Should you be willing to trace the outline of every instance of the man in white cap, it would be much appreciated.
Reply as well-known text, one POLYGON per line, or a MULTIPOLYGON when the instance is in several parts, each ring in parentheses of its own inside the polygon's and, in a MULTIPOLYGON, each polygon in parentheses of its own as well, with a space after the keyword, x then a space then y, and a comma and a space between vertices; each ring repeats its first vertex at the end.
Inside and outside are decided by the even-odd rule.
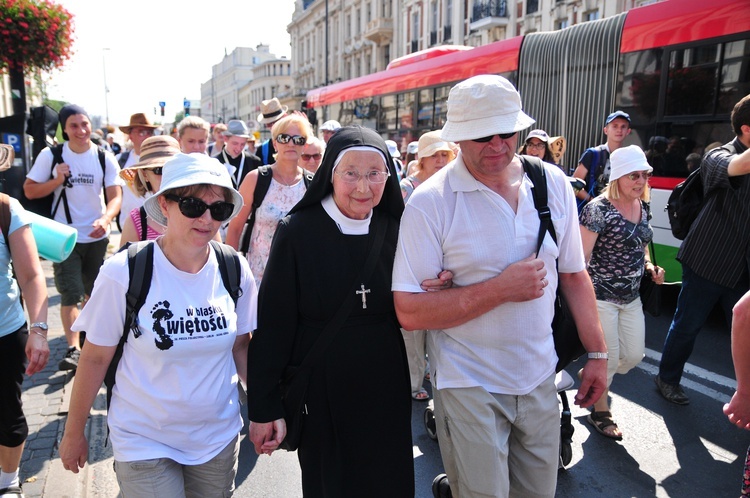
MULTIPOLYGON (((606 386, 607 349, 598 318, 593 287, 586 271, 573 192, 560 168, 544 165, 549 203, 557 241, 547 233, 540 253, 535 255, 540 219, 533 202, 532 184, 516 154, 519 133, 535 121, 523 112, 519 93, 505 77, 483 74, 457 84, 449 93, 447 120, 440 137, 460 145, 457 158, 432 176, 425 187, 416 190, 407 204, 401 223, 392 284, 399 321, 406 330, 426 329, 438 433, 443 464, 454 496, 517 496, 554 497, 556 487, 560 423, 555 380, 556 356, 551 326, 558 282, 568 302, 577 303, 572 310, 581 340, 590 356, 583 369, 576 403, 585 407, 597 400, 606 386), (424 292, 419 282, 437 276, 444 268, 453 272, 455 287, 437 292, 424 292)), ((439 476, 436 485, 442 487, 447 477, 439 476)))
POLYGON ((335 120, 328 120, 321 125, 320 130, 323 135, 323 140, 327 143, 336 131, 342 127, 339 122, 335 120))
POLYGON ((223 132, 225 142, 223 150, 217 157, 219 161, 227 165, 233 180, 235 188, 238 188, 247 174, 262 164, 261 160, 256 156, 250 153, 245 150, 248 138, 252 136, 246 124, 240 120, 230 120, 227 124, 227 130, 223 132))
MULTIPOLYGON (((288 106, 282 106, 277 98, 261 101, 261 112, 258 116, 257 121, 267 129, 270 130, 275 122, 287 115, 288 106)), ((261 160, 264 165, 275 163, 274 156, 276 152, 272 140, 268 139, 261 144, 257 151, 257 155, 261 160)))

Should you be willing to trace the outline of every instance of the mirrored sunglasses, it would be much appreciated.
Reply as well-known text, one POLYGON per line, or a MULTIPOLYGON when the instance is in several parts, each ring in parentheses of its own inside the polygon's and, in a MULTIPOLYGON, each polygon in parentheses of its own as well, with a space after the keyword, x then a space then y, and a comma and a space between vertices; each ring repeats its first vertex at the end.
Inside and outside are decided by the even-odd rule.
POLYGON ((518 132, 511 132, 513 133, 509 133, 492 135, 476 139, 473 139, 474 142, 485 143, 491 141, 495 136, 499 136, 501 139, 505 140, 510 138, 514 136, 518 132))
POLYGON ((290 135, 282 133, 276 136, 276 141, 281 144, 286 144, 291 141, 294 145, 299 146, 305 145, 307 140, 306 137, 298 135, 290 135))
POLYGON ((231 216, 234 210, 234 204, 229 202, 219 201, 209 205, 200 199, 193 197, 182 197, 172 194, 166 194, 165 197, 170 200, 177 202, 180 211, 185 217, 193 219, 201 217, 209 209, 212 218, 217 221, 225 221, 231 216))

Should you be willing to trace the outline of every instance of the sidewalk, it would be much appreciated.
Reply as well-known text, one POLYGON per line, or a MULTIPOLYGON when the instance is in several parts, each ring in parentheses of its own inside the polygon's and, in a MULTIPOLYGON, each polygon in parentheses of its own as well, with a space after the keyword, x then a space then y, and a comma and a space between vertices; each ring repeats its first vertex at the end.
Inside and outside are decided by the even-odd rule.
MULTIPOLYGON (((116 497, 119 491, 112 466, 111 446, 104 447, 107 438, 105 389, 100 390, 87 425, 87 432, 89 443, 89 462, 78 475, 63 469, 57 447, 62 438, 71 392, 76 377, 71 373, 58 371, 58 364, 68 350, 60 317, 60 297, 54 286, 52 262, 42 261, 49 295, 48 338, 50 349, 50 359, 45 369, 25 379, 22 388, 23 405, 29 427, 29 433, 21 460, 20 475, 25 496, 29 498, 71 498, 116 497)), ((115 245, 119 246, 119 234, 112 234, 110 250, 115 245)))

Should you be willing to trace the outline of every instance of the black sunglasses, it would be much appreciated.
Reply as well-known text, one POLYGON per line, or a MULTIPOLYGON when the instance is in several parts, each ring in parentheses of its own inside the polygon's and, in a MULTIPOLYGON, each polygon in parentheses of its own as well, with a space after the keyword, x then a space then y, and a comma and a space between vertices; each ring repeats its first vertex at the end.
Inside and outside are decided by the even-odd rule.
POLYGON ((185 216, 192 219, 201 217, 208 208, 212 218, 217 221, 225 221, 231 216, 234 210, 234 204, 229 202, 219 201, 209 205, 200 199, 193 197, 182 197, 172 194, 166 194, 164 198, 177 202, 180 212, 185 216))
POLYGON ((276 136, 276 141, 281 144, 286 144, 290 141, 297 146, 301 146, 305 145, 307 141, 306 137, 298 135, 290 135, 282 133, 276 136))
POLYGON ((473 139, 472 141, 481 143, 485 143, 491 141, 495 136, 499 136, 501 139, 505 140, 510 138, 514 136, 518 132, 511 132, 513 133, 509 133, 492 135, 476 139, 473 139))
POLYGON ((155 167, 153 168, 149 168, 152 173, 158 176, 160 176, 162 175, 163 167, 155 167))

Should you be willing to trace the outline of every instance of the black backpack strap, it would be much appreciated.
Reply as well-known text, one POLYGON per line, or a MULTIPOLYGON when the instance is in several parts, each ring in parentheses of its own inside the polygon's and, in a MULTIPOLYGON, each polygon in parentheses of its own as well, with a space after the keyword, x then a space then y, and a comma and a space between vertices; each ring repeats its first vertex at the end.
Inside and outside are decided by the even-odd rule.
POLYGON ((258 177, 254 191, 253 200, 251 208, 251 213, 246 222, 244 230, 242 234, 239 249, 243 253, 247 254, 254 224, 256 211, 262 203, 269 189, 272 178, 272 172, 269 165, 258 166, 258 177))
POLYGON ((129 150, 121 153, 118 159, 118 163, 121 169, 122 168, 123 168, 125 164, 126 164, 130 154, 129 150))
POLYGON ((126 311, 122 335, 106 373, 104 381, 107 388, 107 409, 110 405, 113 387, 116 381, 116 371, 124 350, 124 345, 127 341, 129 334, 132 330, 135 339, 142 334, 138 328, 138 313, 144 303, 149 292, 153 270, 153 258, 154 250, 152 241, 129 243, 123 250, 127 250, 129 277, 129 284, 126 296, 126 311))
POLYGON ((139 214, 141 225, 140 241, 144 241, 147 240, 147 225, 148 221, 147 214, 143 205, 139 209, 139 214))
POLYGON ((305 184, 306 189, 308 188, 314 177, 314 173, 311 172, 303 169, 303 180, 305 184))
POLYGON ((539 216, 540 222, 540 226, 538 234, 536 254, 539 255, 546 232, 549 232, 553 240, 557 243, 555 230, 551 220, 551 212, 548 206, 548 198, 546 174, 542 161, 538 158, 526 156, 519 156, 522 162, 525 173, 528 175, 533 184, 532 193, 534 204, 539 216))
POLYGON ((216 255, 223 284, 225 288, 233 300, 236 308, 238 299, 242 295, 241 284, 241 267, 238 253, 230 246, 211 240, 210 244, 216 255))
MULTIPOLYGON (((62 191, 51 211, 50 216, 53 220, 61 202, 63 206, 67 223, 72 225, 72 220, 67 199, 66 187, 63 185, 62 191)), ((53 179, 53 171, 55 166, 64 162, 62 155, 63 147, 64 144, 60 144, 50 148, 53 155, 53 159, 50 174, 50 179, 53 179)))

